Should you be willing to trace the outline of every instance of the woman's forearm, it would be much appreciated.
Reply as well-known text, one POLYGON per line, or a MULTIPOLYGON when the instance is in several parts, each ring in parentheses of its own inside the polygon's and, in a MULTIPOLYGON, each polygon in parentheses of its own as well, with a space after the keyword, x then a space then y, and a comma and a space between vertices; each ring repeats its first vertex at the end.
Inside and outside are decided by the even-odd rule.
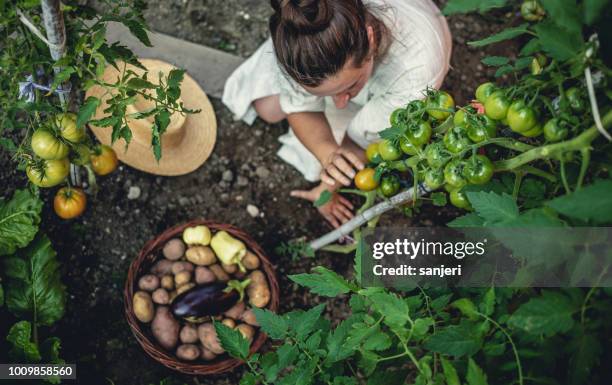
POLYGON ((303 145, 318 159, 320 163, 324 163, 328 158, 339 146, 336 142, 332 133, 331 128, 323 112, 300 112, 289 114, 287 119, 295 134, 303 145))

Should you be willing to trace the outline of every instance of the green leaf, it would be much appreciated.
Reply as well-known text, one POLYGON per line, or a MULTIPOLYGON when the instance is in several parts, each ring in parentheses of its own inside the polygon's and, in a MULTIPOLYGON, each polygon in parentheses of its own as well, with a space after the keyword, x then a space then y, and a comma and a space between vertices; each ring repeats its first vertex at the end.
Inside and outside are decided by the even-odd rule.
POLYGON ((559 26, 549 20, 536 24, 534 27, 540 41, 543 50, 553 58, 561 61, 565 61, 573 57, 579 53, 585 45, 580 31, 570 31, 559 26))
POLYGON ((392 342, 389 336, 383 332, 379 330, 380 331, 370 336, 364 341, 363 348, 367 350, 378 351, 382 351, 388 349, 391 345, 392 342))
POLYGON ((532 56, 528 56, 526 57, 521 57, 516 60, 514 64, 514 69, 517 70, 521 70, 527 68, 531 63, 534 58, 532 56))
POLYGON ((446 382, 446 385, 461 385, 457 372, 453 365, 449 361, 443 357, 440 357, 440 360, 446 382))
POLYGON ((446 5, 443 10, 443 15, 448 15, 460 13, 467 13, 477 11, 483 13, 493 8, 503 7, 507 2, 507 0, 450 0, 446 5))
POLYGON ((583 5, 583 9, 584 13, 583 18, 584 22, 588 25, 593 25, 597 21, 605 14, 605 9, 610 5, 610 0, 584 0, 583 5))
POLYGON ((45 235, 39 234, 26 248, 21 250, 17 255, 9 258, 5 261, 6 287, 6 303, 9 310, 18 317, 33 321, 36 320, 36 325, 51 325, 63 316, 66 297, 65 289, 60 280, 59 264, 55 258, 56 254, 52 248, 49 240, 45 235))
POLYGON ((334 272, 322 266, 318 266, 312 269, 316 273, 306 274, 307 273, 293 275, 289 275, 290 279, 302 286, 309 288, 312 293, 329 297, 335 297, 341 294, 345 294, 353 290, 353 286, 346 279, 334 272))
POLYGON ((476 305, 468 298, 460 298, 452 303, 451 305, 459 310, 465 316, 473 320, 477 319, 479 317, 477 313, 478 311, 476 305))
POLYGON ((178 88, 183 79, 185 72, 185 70, 181 69, 174 69, 172 70, 171 70, 168 76, 167 83, 168 87, 171 88, 178 88))
POLYGON ((522 47, 519 56, 528 56, 532 55, 541 50, 541 48, 540 43, 538 39, 534 37, 522 47))
POLYGON ((472 206, 480 217, 484 219, 485 224, 493 224, 515 219, 519 214, 518 208, 512 197, 506 194, 498 194, 491 192, 467 192, 466 194, 472 206))
POLYGON ((480 60, 482 63, 488 66, 494 66, 498 67, 509 63, 509 59, 507 57, 499 56, 488 56, 480 60))
POLYGON ((77 72, 76 71, 74 67, 64 67, 60 72, 56 74, 50 87, 51 89, 50 93, 51 92, 55 91, 60 85, 68 81, 73 73, 77 72))
POLYGON ((479 305, 480 311, 484 314, 488 316, 492 315, 495 309, 495 287, 490 287, 492 288, 488 289, 483 298, 483 299, 479 305))
POLYGON ((372 302, 373 308, 386 318, 382 321, 391 327, 401 328, 410 318, 410 310, 408 304, 401 298, 395 294, 387 292, 376 292, 367 296, 372 302))
POLYGON ((77 127, 81 128, 88 122, 95 113, 97 109, 100 104, 100 100, 96 97, 90 96, 85 101, 79 110, 77 118, 77 127))
POLYGON ((434 192, 429 195, 432 200, 433 205, 436 206, 441 207, 446 206, 447 202, 447 197, 446 193, 442 192, 434 192))
POLYGON ((568 30, 580 32, 582 27, 581 20, 580 7, 576 5, 576 0, 538 0, 542 5, 548 16, 547 20, 556 23, 558 26, 568 30))
POLYGON ((56 364, 61 364, 66 362, 60 358, 59 354, 61 347, 61 340, 57 337, 49 337, 42 342, 40 346, 40 350, 43 362, 47 363, 56 364))
POLYGON ((145 79, 138 77, 134 77, 130 79, 129 79, 127 83, 127 87, 134 89, 140 90, 141 89, 151 89, 156 88, 156 85, 152 83, 145 79))
POLYGON ((466 379, 468 385, 488 385, 487 378, 486 374, 482 370, 471 357, 468 361, 468 366, 467 370, 466 379))
POLYGON ((330 333, 327 339, 327 344, 328 354, 325 360, 329 363, 332 363, 344 360, 349 357, 354 353, 356 347, 347 345, 346 343, 349 333, 357 319, 354 315, 345 320, 340 322, 334 331, 330 333))
POLYGON ((3 306, 4 306, 4 292, 2 284, 0 282, 0 307, 3 306))
POLYGON ((495 73, 494 76, 496 77, 500 77, 508 73, 512 73, 510 72, 514 71, 514 67, 511 65, 504 65, 500 67, 499 67, 495 73))
POLYGON ((16 190, 9 201, 0 198, 0 255, 6 255, 14 253, 17 248, 25 247, 33 239, 37 232, 40 221, 40 215, 43 203, 39 198, 28 190, 16 190))
POLYGON ((303 339, 309 334, 314 331, 314 328, 321 315, 322 312, 325 307, 325 304, 320 304, 305 312, 299 316, 295 323, 290 323, 289 327, 295 331, 299 339, 303 339))
POLYGON ((478 214, 474 213, 469 213, 457 218, 446 224, 449 227, 457 228, 466 227, 480 227, 484 226, 485 222, 478 214))
POLYGON ((253 311, 256 317, 258 323, 264 332, 274 339, 283 339, 286 335, 288 328, 288 324, 285 318, 272 312, 268 310, 254 307, 253 311))
POLYGON ((508 28, 498 33, 481 40, 468 42, 468 45, 476 47, 486 46, 487 45, 511 39, 526 33, 529 32, 527 28, 528 24, 524 23, 519 26, 511 28, 508 28))
POLYGON ((248 371, 247 373, 246 373, 242 376, 240 380, 239 385, 255 385, 259 383, 258 377, 248 371))
POLYGON ((519 307, 512 315, 508 321, 508 325, 513 328, 522 330, 531 334, 538 335, 542 334, 549 337, 560 332, 565 332, 571 329, 574 323, 572 316, 577 309, 568 297, 560 293, 551 291, 543 291, 542 295, 531 299, 519 307))
POLYGON ((574 385, 588 384, 591 372, 599 363, 603 351, 601 342, 597 335, 587 334, 583 330, 569 342, 567 349, 571 354, 568 371, 569 384, 574 385))
POLYGON ((589 186, 585 187, 570 194, 556 198, 546 203, 546 205, 552 208, 559 213, 571 218, 578 219, 582 221, 592 221, 596 223, 608 223, 612 222, 612 180, 599 180, 589 186))
POLYGON ((41 356, 37 345, 32 340, 32 326, 30 322, 26 321, 21 321, 14 324, 10 329, 6 338, 7 341, 11 343, 11 348, 8 354, 13 362, 26 363, 35 363, 41 361, 41 356))
POLYGON ((295 361, 298 356, 299 352, 297 346, 288 344, 283 345, 277 349, 278 361, 278 367, 280 371, 294 364, 295 361))
POLYGON ((326 204, 330 201, 333 196, 333 193, 328 190, 323 190, 317 199, 313 202, 314 207, 320 207, 326 204))
POLYGON ((464 356, 470 356, 476 353, 482 345, 482 336, 472 324, 462 323, 462 324, 449 326, 443 329, 440 329, 427 340, 424 345, 427 349, 440 353, 446 354, 459 357, 464 356))
POLYGON ((121 19, 122 23, 129 28, 130 32, 141 42, 148 47, 152 47, 152 45, 149 38, 144 25, 136 20, 129 20, 121 19))
POLYGON ((221 346, 227 351, 230 356, 243 360, 247 360, 249 353, 249 341, 243 337, 239 331, 232 329, 221 323, 215 321, 214 326, 221 346))

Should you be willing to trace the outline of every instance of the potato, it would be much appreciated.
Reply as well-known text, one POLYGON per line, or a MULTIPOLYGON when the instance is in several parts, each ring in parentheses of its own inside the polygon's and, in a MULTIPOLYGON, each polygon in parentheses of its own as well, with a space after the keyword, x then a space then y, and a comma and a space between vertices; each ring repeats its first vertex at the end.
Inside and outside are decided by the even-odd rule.
POLYGON ((215 359, 217 356, 217 355, 202 346, 200 349, 201 351, 201 358, 206 361, 210 361, 215 359))
POLYGON ((221 263, 221 266, 225 272, 229 274, 233 274, 237 272, 238 270, 238 265, 236 264, 225 264, 221 263))
POLYGON ((164 289, 163 288, 159 288, 154 291, 152 295, 152 299, 154 303, 162 305, 166 305, 169 304, 169 296, 168 292, 164 289))
POLYGON ((151 272, 156 275, 159 276, 163 276, 171 273, 172 271, 173 262, 169 260, 165 259, 163 259, 159 261, 152 267, 151 272))
POLYGON ((230 277, 229 276, 223 269, 219 264, 215 264, 208 267, 209 269, 215 276, 218 281, 222 281, 224 282, 229 281, 230 277))
POLYGON ((245 308, 245 302, 241 301, 237 303, 231 308, 224 313, 225 317, 228 317, 237 320, 239 319, 245 308))
POLYGON ((246 309, 242 314, 239 319, 250 325, 259 327, 255 314, 252 309, 246 309))
POLYGON ((233 319, 229 318, 226 318, 222 320, 221 323, 228 327, 233 329, 236 325, 236 323, 233 319))
POLYGON ((247 251, 246 255, 242 258, 242 263, 244 267, 250 270, 254 270, 260 267, 260 260, 258 256, 250 251, 247 251))
POLYGON ((202 266, 199 266, 195 268, 195 282, 198 284, 204 284, 213 282, 217 279, 216 278, 215 274, 206 267, 202 266))
POLYGON ((193 246, 188 248, 185 254, 186 259, 196 265, 203 266, 208 266, 215 263, 217 259, 213 251, 210 247, 206 246, 193 246))
POLYGON ((176 354, 179 359, 187 361, 191 361, 195 360, 200 357, 201 353, 199 348, 195 345, 191 344, 180 345, 177 349, 176 354))
POLYGON ((194 270, 194 265, 189 262, 185 261, 178 261, 173 263, 172 267, 171 272, 175 275, 181 272, 186 271, 193 272, 194 270))
POLYGON ((182 240, 176 238, 172 239, 165 244, 162 251, 163 254, 168 260, 175 261, 181 258, 185 253, 185 245, 182 240))
POLYGON ((192 274, 188 271, 182 271, 178 273, 177 273, 174 278, 175 285, 177 288, 181 286, 190 282, 192 274))
POLYGON ((235 329, 239 331, 245 339, 247 339, 250 344, 253 340, 253 338, 255 333, 255 329, 251 326, 247 324, 243 323, 238 325, 237 325, 235 329))
POLYGON ((249 276, 251 282, 247 288, 247 294, 249 298, 249 303, 253 306, 260 308, 264 307, 269 303, 270 299, 270 292, 268 284, 266 279, 262 272, 258 270, 254 270, 249 276))
POLYGON ((162 347, 169 350, 173 349, 178 343, 179 331, 180 327, 179 323, 172 315, 168 307, 164 306, 158 306, 156 312, 155 316, 151 325, 152 334, 162 347))
POLYGON ((191 289, 196 286, 195 285, 194 283, 187 283, 182 285, 177 288, 176 293, 178 295, 191 289))
POLYGON ((198 336, 203 346, 210 351, 215 354, 221 354, 225 352, 225 351, 220 344, 217 337, 216 331, 212 323, 204 323, 198 326, 198 336))
POLYGON ((196 343, 199 340, 196 326, 192 324, 186 324, 181 330, 179 335, 181 343, 182 342, 188 344, 196 343))
POLYGON ((164 275, 161 279, 161 287, 167 290, 173 290, 174 288, 174 277, 171 275, 164 275))
POLYGON ((160 285, 160 281, 159 277, 156 276, 151 274, 148 274, 141 277, 138 282, 138 286, 140 290, 151 292, 155 291, 159 286, 160 285))
POLYGON ((150 321, 153 320, 154 310, 154 306, 151 297, 148 292, 142 291, 137 291, 133 297, 133 304, 134 314, 138 320, 144 323, 152 322, 150 321))

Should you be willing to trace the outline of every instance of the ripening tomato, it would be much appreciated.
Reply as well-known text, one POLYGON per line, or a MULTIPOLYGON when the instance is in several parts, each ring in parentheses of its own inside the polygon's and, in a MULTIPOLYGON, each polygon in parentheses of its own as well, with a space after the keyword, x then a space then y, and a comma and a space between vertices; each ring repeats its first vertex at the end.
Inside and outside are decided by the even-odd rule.
POLYGON ((46 160, 30 162, 26 167, 26 174, 32 183, 40 187, 52 187, 62 182, 68 175, 70 171, 70 164, 67 158, 56 160, 46 160))
POLYGON ((401 152, 390 140, 384 139, 378 143, 378 148, 381 158, 386 161, 391 161, 399 159, 401 156, 401 152))
POLYGON ((408 155, 414 156, 415 155, 419 152, 420 148, 421 147, 417 147, 405 136, 401 136, 403 137, 400 137, 399 145, 402 152, 408 155))
POLYGON ((444 111, 439 110, 441 109, 450 110, 454 108, 455 104, 453 99, 451 95, 446 92, 442 91, 439 91, 428 97, 426 103, 427 112, 432 118, 440 121, 445 119, 453 112, 444 111))
POLYGON ((488 98, 495 90, 495 85, 491 82, 486 82, 478 86, 475 93, 476 99, 480 102, 484 104, 488 98))
POLYGON ((524 101, 519 100, 512 103, 509 108, 507 113, 507 117, 508 125, 512 131, 519 133, 523 133, 528 131, 532 128, 537 124, 537 118, 536 113, 534 109, 526 105, 524 101))
POLYGON ((485 114, 492 119, 497 120, 501 120, 505 118, 507 114, 510 103, 505 96, 503 92, 498 90, 493 92, 486 100, 484 104, 485 106, 485 114))
POLYGON ((66 157, 69 152, 69 147, 52 133, 51 131, 44 129, 38 129, 33 134, 31 138, 31 146, 34 153, 40 157, 47 160, 61 159, 66 157))
POLYGON ((82 141, 85 137, 86 133, 84 127, 78 128, 76 122, 77 124, 77 118, 75 114, 71 113, 62 113, 64 114, 59 114, 55 117, 56 123, 60 129, 60 135, 65 139, 73 143, 78 143, 82 141))
POLYGON ((375 143, 370 143, 366 149, 366 157, 370 163, 380 163, 382 160, 379 150, 378 146, 378 142, 373 142, 375 143))
POLYGON ((371 191, 377 188, 379 183, 375 180, 375 169, 371 168, 364 168, 358 172, 354 178, 355 185, 359 190, 366 191, 371 191))
POLYGON ((118 160, 117 156, 115 152, 110 146, 105 145, 101 145, 94 148, 94 153, 90 157, 92 167, 95 173, 102 176, 106 175, 112 172, 117 168, 118 164, 118 160))
POLYGON ((64 219, 71 219, 80 216, 85 210, 87 198, 83 190, 79 188, 63 187, 56 194, 54 200, 54 210, 58 216, 64 219))
POLYGON ((466 194, 459 189, 454 189, 449 192, 450 203, 456 207, 467 210, 471 210, 471 206, 468 199, 467 198, 466 194))

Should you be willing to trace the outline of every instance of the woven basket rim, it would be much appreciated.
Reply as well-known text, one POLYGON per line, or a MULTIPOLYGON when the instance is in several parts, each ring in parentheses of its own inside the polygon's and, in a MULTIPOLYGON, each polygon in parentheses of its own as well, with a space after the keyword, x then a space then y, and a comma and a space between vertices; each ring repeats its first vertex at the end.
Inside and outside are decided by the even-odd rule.
MULTIPOLYGON (((133 312, 132 299, 137 279, 143 274, 143 270, 159 258, 151 258, 169 239, 177 237, 185 228, 200 225, 205 225, 213 231, 225 230, 233 236, 239 238, 246 244, 247 248, 258 256, 261 262, 259 269, 265 274, 269 284, 271 297, 267 309, 275 312, 279 305, 279 289, 274 267, 261 248, 249 235, 240 229, 230 224, 221 223, 205 219, 195 219, 167 229, 145 243, 137 256, 130 265, 124 289, 124 310, 127 321, 134 336, 147 355, 168 368, 190 375, 207 375, 225 373, 243 364, 240 360, 224 355, 224 358, 205 363, 197 363, 182 361, 170 354, 163 348, 150 336, 150 332, 143 330, 142 325, 136 318, 133 312)), ((259 350, 267 338, 263 331, 259 330, 251 345, 250 355, 259 350)))

